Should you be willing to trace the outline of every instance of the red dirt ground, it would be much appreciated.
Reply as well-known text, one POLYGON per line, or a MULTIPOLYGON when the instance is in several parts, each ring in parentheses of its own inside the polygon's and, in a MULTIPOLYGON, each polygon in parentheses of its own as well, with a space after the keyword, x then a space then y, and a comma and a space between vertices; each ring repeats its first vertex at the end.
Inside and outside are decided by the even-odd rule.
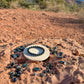
POLYGON ((55 38, 53 37, 62 38, 68 38, 68 37, 72 39, 74 39, 79 43, 83 45, 84 45, 84 24, 80 22, 76 16, 75 15, 60 13, 55 13, 40 11, 34 11, 26 9, 0 9, 0 44, 5 43, 17 42, 18 41, 30 39, 45 38, 55 38))
POLYGON ((84 46, 84 24, 79 21, 76 15, 60 13, 47 12, 41 11, 34 11, 26 9, 0 9, 0 84, 13 84, 13 83, 10 78, 8 74, 8 73, 14 69, 7 69, 6 66, 12 62, 18 63, 16 62, 24 61, 23 57, 23 53, 19 53, 20 57, 16 59, 11 58, 12 50, 15 48, 22 45, 28 46, 28 44, 45 44, 51 46, 52 48, 55 46, 57 47, 57 51, 61 51, 65 57, 66 58, 61 59, 57 59, 57 57, 56 56, 51 54, 49 59, 45 62, 36 62, 38 63, 32 62, 28 62, 31 60, 25 60, 29 65, 22 74, 21 76, 21 80, 18 78, 17 82, 15 83, 14 84, 76 84, 74 83, 80 84, 84 83, 84 46), (53 66, 51 73, 50 73, 44 74, 44 77, 40 77, 40 72, 41 74, 44 69, 45 71, 45 67, 43 67, 43 63, 49 64, 47 63, 50 62, 53 66), (39 75, 33 76, 36 73, 32 71, 34 67, 39 67, 43 69, 39 72, 35 72, 39 75), (59 62, 60 60, 66 62, 66 64, 60 64, 59 62), (78 53, 77 54, 75 50, 77 50, 78 53), (52 73, 53 71, 54 73, 53 75, 52 73), (83 46, 79 45, 82 44, 83 46), (77 55, 77 56, 75 55, 76 53, 77 55))

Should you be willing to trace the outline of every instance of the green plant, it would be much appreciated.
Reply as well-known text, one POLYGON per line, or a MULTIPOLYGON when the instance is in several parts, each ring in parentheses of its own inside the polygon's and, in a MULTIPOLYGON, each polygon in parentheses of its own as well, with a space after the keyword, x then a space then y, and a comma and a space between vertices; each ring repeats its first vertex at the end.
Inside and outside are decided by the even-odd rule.
POLYGON ((65 1, 63 0, 56 0, 56 3, 59 4, 64 4, 65 1))
POLYGON ((74 5, 70 5, 69 8, 71 12, 77 12, 81 9, 80 8, 77 4, 72 4, 74 5))
POLYGON ((84 22, 84 8, 83 9, 82 7, 78 13, 78 17, 81 22, 84 22))
POLYGON ((48 8, 47 7, 47 5, 46 1, 42 1, 39 3, 39 7, 42 9, 48 8))
POLYGON ((18 8, 19 6, 19 2, 17 1, 11 1, 10 4, 10 8, 18 8))
POLYGON ((0 0, 0 7, 3 8, 9 8, 9 3, 5 0, 0 0))

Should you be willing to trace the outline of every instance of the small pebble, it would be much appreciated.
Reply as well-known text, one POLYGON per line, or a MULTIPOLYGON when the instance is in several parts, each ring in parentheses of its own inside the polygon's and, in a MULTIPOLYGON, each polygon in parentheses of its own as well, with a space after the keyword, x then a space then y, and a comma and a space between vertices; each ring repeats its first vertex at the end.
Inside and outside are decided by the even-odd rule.
POLYGON ((19 65, 17 64, 15 64, 14 67, 15 68, 19 65))
POLYGON ((13 78, 12 81, 15 82, 17 81, 17 78, 13 78))
POLYGON ((23 46, 22 46, 20 46, 20 50, 22 50, 23 52, 24 48, 23 46))
POLYGON ((17 57, 17 55, 13 54, 11 55, 15 60, 17 57))
POLYGON ((13 67, 10 65, 7 66, 8 69, 13 67))
POLYGON ((53 50, 55 51, 52 51, 52 55, 53 54, 57 55, 57 51, 53 50))
POLYGON ((58 47, 53 47, 53 51, 54 50, 58 47))
POLYGON ((66 61, 65 63, 64 61, 64 65, 67 65, 66 61))
POLYGON ((11 75, 10 74, 10 78, 13 78, 15 76, 11 75))
POLYGON ((15 73, 12 71, 8 73, 10 74, 8 75, 13 75, 15 73))
POLYGON ((16 72, 22 71, 20 72, 24 71, 23 70, 21 66, 17 66, 16 68, 16 72))
POLYGON ((39 71, 42 70, 38 67, 35 67, 34 70, 35 71, 39 71))
POLYGON ((47 70, 44 70, 43 73, 47 73, 47 70))
POLYGON ((37 76, 39 74, 35 73, 34 72, 34 76, 37 76))
POLYGON ((49 64, 49 69, 52 69, 52 64, 49 64))
POLYGON ((18 74, 21 74, 22 72, 23 71, 18 71, 18 74))
POLYGON ((66 58, 67 56, 68 55, 64 55, 63 58, 66 58))
POLYGON ((57 55, 57 51, 54 51, 54 54, 57 55))
POLYGON ((43 63, 43 67, 46 67, 46 65, 47 64, 43 63))
POLYGON ((45 70, 49 73, 50 71, 49 67, 48 69, 45 70))
POLYGON ((40 76, 43 77, 45 75, 42 73, 40 73, 40 76))
POLYGON ((18 52, 22 52, 23 51, 19 49, 18 52))
POLYGON ((19 51, 16 49, 15 48, 14 53, 17 53, 19 51))
POLYGON ((59 63, 64 64, 64 61, 59 61, 59 63))
POLYGON ((17 70, 18 68, 18 70, 22 68, 22 67, 18 65, 16 68, 17 70))
POLYGON ((27 64, 23 64, 23 68, 27 67, 29 65, 27 64))
POLYGON ((16 77, 20 77, 21 74, 18 74, 17 72, 16 77))
POLYGON ((16 54, 17 57, 19 57, 19 54, 16 54))
POLYGON ((14 62, 12 62, 11 65, 12 67, 14 64, 14 62))
POLYGON ((55 72, 53 71, 50 73, 55 74, 55 72))
POLYGON ((47 45, 46 46, 47 48, 51 48, 47 45))
POLYGON ((62 55, 61 57, 58 53, 57 58, 62 58, 62 55))
POLYGON ((59 55, 62 56, 63 56, 63 52, 59 52, 59 55))

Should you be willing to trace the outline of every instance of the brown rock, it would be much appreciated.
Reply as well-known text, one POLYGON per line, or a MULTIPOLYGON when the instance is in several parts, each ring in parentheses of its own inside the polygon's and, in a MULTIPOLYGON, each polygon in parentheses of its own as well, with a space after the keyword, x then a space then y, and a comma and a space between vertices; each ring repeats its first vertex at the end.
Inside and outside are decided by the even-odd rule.
POLYGON ((79 54, 78 50, 73 50, 72 54, 73 52, 73 55, 79 56, 79 54))

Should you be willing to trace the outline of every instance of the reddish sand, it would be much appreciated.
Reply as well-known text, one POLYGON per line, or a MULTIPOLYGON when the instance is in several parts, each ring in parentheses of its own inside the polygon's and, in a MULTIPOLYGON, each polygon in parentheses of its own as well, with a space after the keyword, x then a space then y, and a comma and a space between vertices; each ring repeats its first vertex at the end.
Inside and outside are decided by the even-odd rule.
POLYGON ((9 10, 5 9, 0 9, 0 44, 1 42, 8 43, 24 40, 31 39, 35 38, 34 39, 42 38, 40 37, 47 38, 55 38, 53 37, 62 38, 69 38, 67 37, 74 39, 83 45, 84 45, 84 24, 82 24, 80 23, 75 15, 59 13, 42 12, 38 11, 33 11, 26 9, 7 9, 9 10))
POLYGON ((13 61, 17 63, 18 62, 19 62, 24 58, 22 53, 20 56, 21 57, 15 60, 14 60, 10 57, 11 53, 11 49, 12 50, 18 46, 23 45, 27 45, 32 43, 35 44, 46 44, 52 47, 56 46, 58 47, 58 51, 63 51, 65 56, 66 54, 66 58, 60 59, 61 60, 67 62, 67 65, 62 64, 58 63, 59 59, 57 59, 55 55, 50 55, 50 59, 44 62, 33 62, 24 59, 29 65, 22 75, 21 76, 21 80, 17 79, 19 80, 14 84, 83 84, 84 82, 84 59, 84 36, 84 24, 80 22, 76 16, 75 15, 60 13, 55 13, 40 11, 33 11, 26 9, 0 9, 0 84, 12 84, 12 83, 9 78, 8 72, 9 72, 13 69, 8 69, 6 68, 7 64, 8 64, 13 61), (44 64, 42 63, 46 63, 49 62, 53 65, 53 68, 51 69, 51 73, 44 74, 44 76, 40 78, 40 74, 44 69, 45 71, 45 67, 41 66, 44 64), (32 72, 34 67, 38 67, 42 68, 42 70, 37 72, 32 72), (35 73, 39 74, 37 76, 33 76, 34 73, 35 73), (50 74, 53 72, 54 72, 54 74, 50 74), (77 51, 79 52, 76 52, 77 51))

